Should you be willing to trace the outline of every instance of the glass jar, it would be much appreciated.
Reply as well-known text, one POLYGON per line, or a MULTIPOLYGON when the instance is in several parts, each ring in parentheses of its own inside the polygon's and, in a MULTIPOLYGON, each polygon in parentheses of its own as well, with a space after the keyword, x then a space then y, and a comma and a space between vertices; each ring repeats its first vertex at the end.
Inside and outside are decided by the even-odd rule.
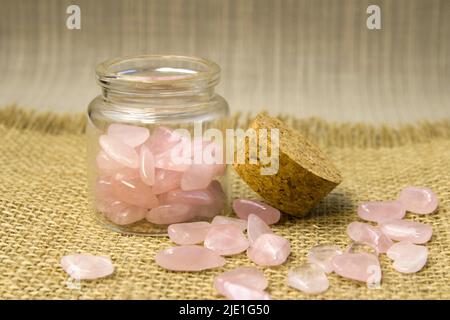
POLYGON ((167 233, 167 224, 210 219, 226 210, 226 204, 229 203, 227 169, 224 159, 223 142, 218 135, 224 137, 225 126, 229 110, 227 102, 214 90, 220 79, 220 69, 218 65, 208 60, 193 57, 177 56, 146 55, 108 60, 96 68, 97 80, 103 92, 89 104, 87 129, 89 197, 92 210, 100 222, 111 229, 122 233, 155 235, 167 233))

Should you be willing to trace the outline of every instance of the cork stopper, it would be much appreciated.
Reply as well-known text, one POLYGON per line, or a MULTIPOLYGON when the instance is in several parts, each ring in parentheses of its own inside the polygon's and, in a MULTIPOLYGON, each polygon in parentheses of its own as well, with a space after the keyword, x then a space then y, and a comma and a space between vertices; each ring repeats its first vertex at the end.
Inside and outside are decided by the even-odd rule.
POLYGON ((258 143, 258 150, 266 148, 271 155, 270 129, 279 129, 279 168, 277 174, 267 175, 261 174, 261 168, 267 167, 267 163, 263 164, 258 154, 255 165, 249 160, 255 158, 248 150, 252 139, 246 138, 244 145, 245 163, 234 163, 234 168, 244 181, 256 192, 264 198, 266 202, 284 212, 296 216, 304 216, 323 198, 343 180, 339 171, 320 149, 309 141, 298 132, 285 124, 279 119, 271 117, 266 113, 259 113, 249 127, 256 131, 256 139, 258 143), (259 139, 260 129, 267 129, 269 139, 259 139))

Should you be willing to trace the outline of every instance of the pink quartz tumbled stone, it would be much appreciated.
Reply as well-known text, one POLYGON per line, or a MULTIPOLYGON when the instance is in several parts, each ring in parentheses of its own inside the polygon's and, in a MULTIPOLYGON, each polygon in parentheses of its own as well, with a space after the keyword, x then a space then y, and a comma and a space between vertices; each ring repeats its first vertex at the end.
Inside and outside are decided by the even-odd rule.
POLYGON ((337 246, 329 244, 320 244, 311 248, 308 254, 308 261, 313 264, 315 264, 322 268, 326 273, 330 273, 333 271, 332 260, 336 255, 342 254, 341 249, 337 246))
POLYGON ((140 151, 140 171, 139 171, 141 179, 146 185, 153 186, 155 183, 155 162, 154 157, 152 153, 148 147, 144 145, 142 145, 140 151))
POLYGON ((201 243, 204 241, 205 237, 211 226, 208 222, 190 222, 192 223, 187 223, 171 224, 168 228, 168 234, 170 239, 177 244, 182 245, 189 245, 201 243))
POLYGON ((227 299, 232 300, 271 300, 270 296, 267 292, 260 290, 255 289, 238 283, 230 282, 225 282, 223 288, 224 295, 227 299))
POLYGON ((124 165, 116 161, 111 158, 102 150, 97 154, 96 161, 97 167, 101 173, 108 174, 112 174, 121 169, 124 168, 124 165))
POLYGON ((232 255, 240 253, 244 251, 249 247, 249 243, 245 236, 239 227, 235 225, 229 224, 224 224, 222 225, 215 225, 211 227, 206 236, 204 242, 204 246, 216 252, 221 255, 232 255))
POLYGON ((110 158, 119 163, 127 167, 134 168, 139 168, 139 158, 137 153, 134 148, 131 147, 124 143, 120 140, 111 136, 103 135, 99 137, 99 143, 103 150, 110 158))
POLYGON ((74 254, 62 257, 60 262, 63 269, 73 278, 79 280, 90 280, 108 276, 114 272, 114 267, 110 258, 102 256, 97 256, 86 254, 74 254))
POLYGON ((315 264, 307 263, 301 266, 289 269, 288 273, 287 284, 291 287, 301 291, 308 294, 318 294, 326 291, 329 287, 329 282, 327 276, 322 268, 315 264))
POLYGON ((241 285, 252 289, 261 291, 267 288, 268 282, 264 275, 262 271, 254 267, 238 267, 238 268, 225 272, 217 276, 214 280, 214 286, 219 293, 226 296, 224 288, 225 283, 229 282, 241 285))
POLYGON ((144 143, 149 137, 149 129, 137 126, 121 124, 111 124, 108 128, 108 135, 114 138, 119 139, 130 147, 134 148, 144 143))
POLYGON ((290 245, 288 240, 280 236, 273 234, 263 234, 251 245, 247 251, 247 255, 251 261, 259 265, 264 266, 274 266, 279 265, 285 262, 288 257, 290 253, 290 245))
POLYGON ((154 160, 154 164, 156 168, 161 169, 181 172, 185 172, 189 168, 190 164, 189 162, 190 160, 188 157, 183 155, 183 150, 176 145, 176 146, 161 153, 155 155, 154 160))
POLYGON ((428 250, 425 246, 417 245, 406 241, 402 241, 395 244, 387 251, 387 255, 390 259, 394 260, 393 266, 396 271, 403 273, 414 273, 420 271, 425 265, 427 261, 428 254, 428 250))
POLYGON ((256 215, 251 213, 248 217, 247 224, 247 234, 250 244, 254 243, 257 239, 257 238, 263 234, 273 234, 273 232, 267 224, 260 218, 256 215))
POLYGON ((147 214, 146 219, 150 222, 156 224, 172 224, 184 222, 191 220, 194 216, 192 210, 192 206, 184 204, 168 204, 166 205, 162 205, 154 208, 150 210, 147 214))
POLYGON ((395 220, 391 220, 380 223, 380 228, 383 233, 391 239, 397 241, 408 241, 417 244, 421 244, 425 243, 429 241, 432 235, 432 228, 430 225, 414 221, 397 219, 395 220))
POLYGON ((193 190, 204 189, 208 187, 215 175, 215 169, 214 165, 202 164, 192 164, 184 173, 181 180, 181 189, 187 191, 193 190))
POLYGON ((246 199, 236 199, 233 203, 233 209, 238 216, 242 219, 246 220, 250 214, 254 214, 260 217, 266 224, 270 225, 278 222, 280 218, 280 212, 278 209, 274 208, 269 205, 259 201, 246 199))
POLYGON ((381 279, 381 270, 380 265, 378 259, 375 255, 368 253, 343 253, 343 254, 335 256, 332 261, 333 268, 334 272, 343 277, 359 281, 373 284, 380 283, 381 279))
POLYGON ((202 246, 194 245, 190 245, 186 246, 182 246, 172 247, 158 252, 155 258, 156 263, 163 268, 174 271, 200 271, 220 267, 226 264, 226 260, 225 259, 213 251, 202 246))
POLYGON ((177 189, 166 192, 165 201, 168 203, 182 203, 194 205, 207 205, 211 204, 215 201, 214 196, 208 189, 199 190, 185 191, 180 189, 177 189))
POLYGON ((405 215, 406 211, 402 205, 399 201, 381 201, 377 202, 367 202, 360 205, 357 210, 358 215, 363 219, 368 221, 377 222, 381 222, 385 220, 396 219, 402 219, 405 215))
POLYGON ((138 172, 122 171, 117 173, 114 177, 113 187, 114 195, 120 200, 133 205, 145 208, 154 208, 158 206, 158 200, 156 196, 152 193, 152 188, 143 183, 139 176, 138 172))
POLYGON ((106 217, 114 223, 118 225, 126 225, 134 223, 144 219, 146 215, 148 210, 144 208, 133 206, 128 205, 123 207, 115 209, 111 207, 111 210, 106 213, 106 217))
POLYGON ((155 180, 154 184, 152 188, 152 192, 157 195, 161 194, 180 187, 181 178, 183 174, 179 172, 160 169, 155 169, 155 180))
POLYGON ((154 155, 159 154, 172 148, 176 145, 181 141, 181 135, 169 128, 162 126, 158 126, 160 127, 155 128, 147 143, 146 144, 150 149, 154 155))
POLYGON ((241 230, 241 231, 245 231, 247 227, 247 221, 241 219, 219 215, 214 217, 211 223, 212 225, 227 224, 233 224, 238 226, 241 230))
POLYGON ((379 227, 373 226, 366 223, 356 222, 356 221, 349 224, 347 228, 347 233, 350 238, 356 242, 364 243, 374 248, 380 253, 385 253, 393 244, 392 240, 385 235, 380 229, 379 227))
POLYGON ((428 188, 418 187, 405 187, 400 193, 398 197, 398 201, 402 203, 403 206, 407 211, 418 214, 429 214, 434 212, 437 208, 439 204, 439 201, 436 195, 432 190, 428 188))

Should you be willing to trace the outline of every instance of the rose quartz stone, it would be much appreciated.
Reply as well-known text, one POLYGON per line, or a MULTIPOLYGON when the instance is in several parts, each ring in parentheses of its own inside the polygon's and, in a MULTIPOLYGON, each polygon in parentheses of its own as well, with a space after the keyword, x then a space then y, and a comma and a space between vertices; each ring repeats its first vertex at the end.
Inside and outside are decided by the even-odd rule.
POLYGON ((211 204, 215 201, 214 195, 210 190, 206 189, 200 190, 184 191, 180 189, 176 189, 170 191, 166 193, 165 198, 166 203, 182 203, 194 205, 207 205, 211 204))
POLYGON ((357 210, 358 215, 363 219, 368 221, 377 222, 381 222, 385 220, 396 219, 402 219, 405 215, 406 212, 402 205, 399 201, 381 201, 377 202, 367 202, 360 205, 357 210))
POLYGON ((155 184, 155 162, 153 154, 147 146, 143 145, 142 144, 140 151, 140 172, 139 170, 141 180, 147 185, 152 186, 155 184))
POLYGON ((122 171, 117 173, 114 177, 113 188, 114 195, 120 200, 129 204, 145 208, 154 208, 158 206, 158 200, 156 196, 152 193, 152 188, 142 182, 137 171, 133 172, 127 171, 122 171))
POLYGON ((166 205, 162 205, 154 208, 150 210, 147 214, 146 219, 150 222, 156 224, 172 224, 184 222, 191 220, 194 216, 192 210, 192 206, 184 204, 168 204, 166 205))
POLYGON ((173 171, 184 172, 190 167, 189 158, 183 154, 183 149, 176 145, 176 146, 161 153, 155 155, 154 160, 154 164, 156 168, 161 169, 169 170, 173 171))
POLYGON ((280 236, 273 234, 263 234, 251 245, 247 251, 247 254, 250 260, 259 265, 264 266, 274 266, 279 265, 285 262, 288 257, 290 253, 290 245, 288 240, 280 236))
POLYGON ((311 248, 308 254, 308 261, 313 264, 315 264, 322 268, 326 273, 330 273, 333 271, 332 260, 336 255, 343 254, 339 247, 334 245, 328 244, 320 244, 311 248))
POLYGON ((108 135, 116 139, 120 139, 124 143, 133 148, 139 146, 145 142, 149 137, 149 129, 137 126, 121 124, 111 124, 108 128, 108 135))
POLYGON ((393 245, 392 240, 385 235, 380 229, 379 227, 373 226, 366 223, 356 222, 356 221, 349 224, 347 228, 347 233, 350 238, 354 241, 364 243, 374 248, 380 253, 385 253, 389 247, 393 245))
POLYGON ((79 280, 83 280, 85 279, 90 280, 108 276, 114 272, 114 267, 110 258, 102 256, 97 256, 86 254, 74 254, 62 257, 60 262, 63 269, 73 278, 79 280))
POLYGON ((224 224, 222 225, 215 225, 211 227, 206 236, 204 242, 204 246, 216 252, 221 255, 232 255, 240 253, 244 251, 249 247, 249 243, 245 236, 239 227, 235 225, 229 224, 224 224))
POLYGON ((169 128, 162 126, 158 126, 160 127, 155 128, 147 143, 146 144, 150 149, 154 155, 159 154, 174 147, 176 145, 181 141, 181 136, 176 132, 169 128))
POLYGON ((103 150, 110 158, 119 163, 127 167, 134 168, 139 168, 139 158, 137 153, 135 149, 124 143, 120 140, 110 136, 102 135, 99 139, 99 143, 103 150))
POLYGON ((396 219, 398 220, 391 220, 380 223, 380 227, 381 231, 391 239, 397 241, 407 241, 418 244, 422 244, 428 242, 432 235, 432 228, 430 225, 414 221, 396 219))
POLYGON ((202 164, 192 164, 184 173, 181 180, 181 189, 187 191, 193 190, 204 189, 210 184, 214 177, 216 172, 214 165, 202 164))
POLYGON ((256 215, 251 213, 248 217, 247 224, 247 234, 250 244, 254 243, 257 239, 257 238, 263 234, 273 234, 273 232, 267 224, 260 218, 256 215))
POLYGON ((217 276, 214 280, 214 286, 219 293, 226 296, 227 294, 224 287, 225 283, 229 282, 241 285, 252 289, 261 291, 266 289, 268 285, 268 282, 264 275, 262 271, 254 267, 238 267, 238 268, 225 272, 217 276))
POLYGON ((375 255, 368 253, 343 253, 343 254, 335 256, 332 261, 333 269, 337 274, 343 277, 363 282, 370 283, 379 283, 381 280, 381 270, 380 265, 378 259, 375 255))
POLYGON ((241 231, 245 231, 247 227, 247 221, 244 220, 231 217, 223 216, 219 215, 214 217, 211 223, 212 225, 227 224, 233 224, 238 226, 241 230, 241 231))
POLYGON ((102 150, 101 149, 96 158, 96 161, 97 167, 101 173, 108 174, 112 174, 121 169, 124 168, 124 165, 116 161, 111 158, 102 150))
POLYGON ((191 245, 201 243, 204 241, 205 237, 211 226, 208 222, 190 222, 192 223, 187 223, 171 224, 168 228, 168 234, 170 239, 177 244, 182 245, 191 245))
POLYGON ((225 259, 213 251, 202 246, 194 245, 189 245, 183 246, 172 247, 158 252, 155 258, 157 264, 163 268, 174 271, 200 271, 220 267, 226 264, 226 260, 225 259))
POLYGON ((267 292, 242 285, 238 283, 230 282, 225 282, 223 290, 225 297, 230 300, 271 300, 270 296, 267 292))
POLYGON ((301 291, 308 294, 317 294, 325 292, 329 287, 329 282, 327 276, 322 268, 315 264, 307 263, 301 266, 289 269, 288 273, 287 284, 291 287, 301 291))
POLYGON ((182 178, 182 173, 174 171, 165 170, 159 169, 155 169, 155 182, 152 188, 152 192, 157 195, 164 193, 176 188, 180 188, 181 176, 182 178))
POLYGON ((420 271, 425 265, 427 261, 428 254, 428 250, 425 246, 417 245, 406 241, 402 241, 395 244, 388 250, 387 255, 390 259, 394 260, 393 266, 396 271, 403 273, 414 273, 420 271))
POLYGON ((128 206, 123 206, 119 208, 115 209, 111 206, 107 212, 106 217, 114 223, 118 225, 126 225, 134 223, 144 219, 146 215, 148 210, 140 207, 127 205, 128 206))
POLYGON ((432 190, 428 188, 418 187, 407 187, 401 191, 398 197, 398 201, 402 203, 403 207, 408 211, 418 214, 429 214, 434 212, 437 208, 439 204, 439 201, 436 195, 432 190))
POLYGON ((236 199, 233 203, 233 209, 238 216, 242 219, 247 220, 248 216, 253 213, 260 217, 266 224, 270 225, 278 222, 280 218, 280 212, 279 210, 259 201, 246 199, 236 199))

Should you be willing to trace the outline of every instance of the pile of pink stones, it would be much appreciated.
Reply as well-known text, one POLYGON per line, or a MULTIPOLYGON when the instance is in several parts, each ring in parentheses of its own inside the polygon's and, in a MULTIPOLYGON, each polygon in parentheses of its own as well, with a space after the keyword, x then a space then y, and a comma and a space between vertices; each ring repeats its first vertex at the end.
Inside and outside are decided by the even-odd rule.
POLYGON ((210 160, 215 158, 216 145, 212 142, 188 138, 167 127, 161 126, 156 127, 151 134, 147 128, 136 126, 120 124, 110 124, 106 134, 100 136, 99 143, 101 148, 96 158, 98 173, 94 193, 96 209, 112 222, 118 225, 128 225, 144 219, 152 223, 165 225, 198 219, 213 217, 221 212, 225 204, 225 195, 220 184, 216 179, 225 173, 226 165, 221 161, 203 161, 208 154, 210 160), (193 161, 197 154, 201 155, 200 161, 193 161))
POLYGON ((384 253, 392 260, 394 269, 402 273, 412 273, 420 271, 427 263, 428 250, 423 244, 429 241, 432 235, 432 226, 415 221, 403 219, 407 211, 418 214, 430 214, 436 210, 439 202, 437 197, 429 188, 407 187, 401 191, 397 199, 393 201, 368 202, 360 205, 357 210, 358 216, 364 220, 377 223, 376 225, 354 221, 347 226, 347 234, 354 241, 344 253, 338 246, 330 244, 323 244, 313 247, 308 254, 308 263, 296 268, 291 268, 288 273, 288 285, 309 294, 317 294, 326 291, 330 285, 326 274, 332 272, 349 279, 365 282, 369 285, 379 285, 381 281, 381 270, 378 255, 384 253))
MULTIPOLYGON (((275 266, 283 264, 290 254, 290 245, 288 240, 274 233, 269 226, 278 222, 280 218, 280 211, 262 202, 245 199, 238 199, 233 202, 233 209, 239 218, 216 216, 211 223, 205 222, 197 222, 173 224, 168 227, 168 233, 171 240, 178 245, 161 251, 155 257, 156 263, 163 268, 174 271, 199 271, 223 266, 226 262, 224 256, 230 256, 246 251, 249 259, 259 266, 275 266)), ((229 299, 238 300, 250 300, 271 299, 266 290, 268 283, 262 271, 254 267, 240 267, 217 276, 214 281, 214 285, 218 292, 229 299)))

